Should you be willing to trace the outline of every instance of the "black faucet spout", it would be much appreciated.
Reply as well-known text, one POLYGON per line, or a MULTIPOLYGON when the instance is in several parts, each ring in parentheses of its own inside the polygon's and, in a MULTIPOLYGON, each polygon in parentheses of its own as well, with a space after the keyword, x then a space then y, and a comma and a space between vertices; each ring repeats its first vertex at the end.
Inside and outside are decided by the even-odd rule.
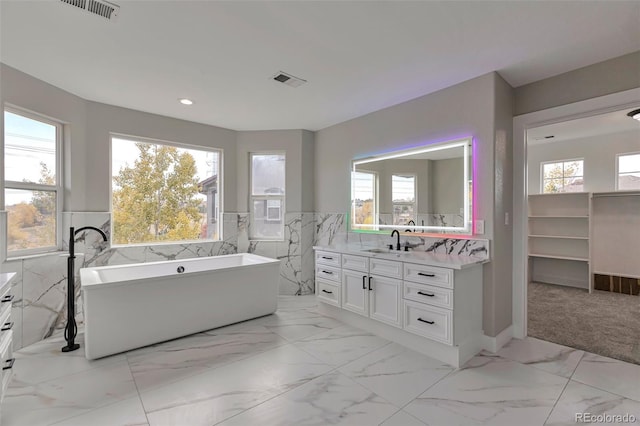
POLYGON ((400 237, 399 231, 397 229, 392 231, 391 235, 392 239, 395 234, 397 237, 396 250, 400 251, 401 250, 400 237))

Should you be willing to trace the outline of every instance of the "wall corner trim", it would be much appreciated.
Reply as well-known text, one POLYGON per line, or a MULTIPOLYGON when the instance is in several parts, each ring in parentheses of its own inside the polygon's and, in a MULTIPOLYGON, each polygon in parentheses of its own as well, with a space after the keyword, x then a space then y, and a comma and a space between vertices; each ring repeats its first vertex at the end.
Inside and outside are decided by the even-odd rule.
POLYGON ((511 325, 502 331, 495 337, 483 335, 481 344, 482 348, 492 353, 496 353, 506 344, 513 338, 513 325, 511 325))

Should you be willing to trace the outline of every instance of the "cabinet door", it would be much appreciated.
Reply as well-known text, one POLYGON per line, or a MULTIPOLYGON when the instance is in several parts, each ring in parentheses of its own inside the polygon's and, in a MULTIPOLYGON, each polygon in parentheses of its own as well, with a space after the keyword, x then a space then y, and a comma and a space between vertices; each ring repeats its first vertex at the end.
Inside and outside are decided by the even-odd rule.
POLYGON ((368 283, 368 275, 362 272, 347 270, 342 270, 342 308, 362 315, 367 316, 368 312, 369 292, 367 287, 368 283))
POLYGON ((370 317, 379 321, 398 327, 402 327, 402 298, 401 294, 402 290, 402 281, 397 279, 389 278, 375 275, 371 275, 371 290, 369 293, 369 313, 370 317))

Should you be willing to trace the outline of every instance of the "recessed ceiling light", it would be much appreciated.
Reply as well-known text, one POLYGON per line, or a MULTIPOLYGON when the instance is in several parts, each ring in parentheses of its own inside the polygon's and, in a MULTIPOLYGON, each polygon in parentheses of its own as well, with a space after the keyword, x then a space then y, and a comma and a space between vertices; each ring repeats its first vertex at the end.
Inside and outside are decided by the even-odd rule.
POLYGON ((191 100, 186 98, 183 98, 179 99, 179 102, 184 105, 192 105, 194 102, 191 100))
POLYGON ((640 121, 640 109, 636 109, 636 110, 631 111, 626 115, 632 118, 640 121))

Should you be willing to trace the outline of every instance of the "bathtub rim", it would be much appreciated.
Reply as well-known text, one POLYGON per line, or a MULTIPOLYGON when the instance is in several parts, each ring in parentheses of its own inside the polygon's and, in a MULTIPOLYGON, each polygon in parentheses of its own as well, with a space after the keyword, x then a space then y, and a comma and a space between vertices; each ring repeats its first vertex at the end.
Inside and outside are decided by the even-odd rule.
POLYGON ((146 282, 151 279, 159 280, 174 279, 178 276, 187 277, 215 273, 215 271, 228 271, 236 269, 252 268, 274 265, 280 265, 281 260, 267 257, 250 253, 238 253, 218 256, 209 256, 170 260, 114 265, 80 268, 80 286, 82 291, 93 290, 103 288, 109 288, 146 282), (244 265, 233 265, 212 269, 206 269, 197 271, 154 276, 116 281, 100 281, 99 277, 97 273, 104 270, 123 269, 129 267, 136 267, 151 266, 161 264, 175 264, 187 262, 201 261, 210 258, 223 258, 226 257, 241 257, 260 258, 260 262, 244 265))

